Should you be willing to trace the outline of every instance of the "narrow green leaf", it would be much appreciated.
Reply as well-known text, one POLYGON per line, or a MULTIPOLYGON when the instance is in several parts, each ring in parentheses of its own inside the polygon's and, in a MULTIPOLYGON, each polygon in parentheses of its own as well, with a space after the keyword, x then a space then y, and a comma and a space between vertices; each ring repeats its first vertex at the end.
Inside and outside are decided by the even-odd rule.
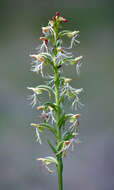
POLYGON ((61 102, 64 106, 64 96, 61 96, 59 100, 59 105, 61 102))
POLYGON ((54 38, 55 42, 56 40, 56 33, 52 27, 51 29, 51 33, 53 34, 54 38))
POLYGON ((45 128, 49 129, 50 132, 53 133, 54 136, 57 137, 57 134, 55 129, 50 125, 46 123, 42 123, 38 125, 41 126, 45 128))
POLYGON ((66 118, 64 113, 60 119, 59 120, 58 125, 61 129, 62 126, 64 126, 66 118))
POLYGON ((64 141, 62 141, 58 143, 57 148, 56 149, 58 153, 62 148, 64 141))
POLYGON ((47 138, 48 145, 49 145, 53 153, 56 154, 57 152, 55 148, 51 143, 49 139, 47 138))
POLYGON ((56 46, 57 47, 61 47, 62 45, 62 40, 60 38, 58 41, 57 39, 56 46))

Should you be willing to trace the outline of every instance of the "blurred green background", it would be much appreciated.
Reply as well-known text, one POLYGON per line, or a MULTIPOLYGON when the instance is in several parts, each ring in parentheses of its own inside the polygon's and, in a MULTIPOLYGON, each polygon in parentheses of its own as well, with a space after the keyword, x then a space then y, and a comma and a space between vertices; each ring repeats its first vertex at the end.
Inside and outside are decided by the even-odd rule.
POLYGON ((46 25, 49 19, 58 11, 69 20, 65 27, 72 30, 80 30, 80 38, 81 44, 73 50, 75 55, 84 55, 83 65, 81 69, 81 73, 78 78, 73 67, 65 71, 66 75, 73 78, 72 86, 79 88, 83 87, 85 91, 81 101, 86 105, 79 112, 81 113, 80 126, 80 139, 84 142, 77 146, 74 152, 68 154, 64 161, 64 189, 67 190, 113 190, 114 188, 114 100, 114 15, 114 3, 110 0, 79 0, 57 0, 0 0, 0 190, 49 190, 53 189, 57 190, 57 175, 51 176, 41 168, 39 162, 35 161, 37 157, 46 156, 52 153, 46 144, 40 146, 35 140, 35 133, 29 124, 34 121, 37 121, 39 116, 35 109, 32 109, 27 100, 27 96, 31 93, 25 88, 28 86, 34 86, 41 83, 41 76, 30 72, 30 61, 29 54, 35 52, 35 48, 40 44, 39 38, 41 33, 41 27, 46 25))

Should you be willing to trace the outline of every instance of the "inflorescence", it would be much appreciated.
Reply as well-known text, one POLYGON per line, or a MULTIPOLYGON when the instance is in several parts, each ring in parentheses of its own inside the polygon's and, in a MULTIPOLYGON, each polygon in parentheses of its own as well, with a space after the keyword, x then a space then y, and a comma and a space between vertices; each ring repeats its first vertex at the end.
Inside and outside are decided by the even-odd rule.
POLYGON ((49 22, 48 21, 48 26, 42 26, 42 36, 40 37, 41 45, 37 49, 37 53, 29 55, 32 59, 32 66, 31 71, 38 73, 40 73, 42 77, 47 80, 45 85, 39 85, 35 87, 28 87, 28 89, 32 91, 32 95, 28 98, 32 101, 31 102, 32 107, 36 106, 36 108, 40 113, 40 122, 36 124, 37 123, 31 123, 31 126, 35 128, 36 132, 37 140, 41 145, 42 141, 41 134, 44 134, 49 145, 55 156, 55 157, 50 156, 43 158, 38 158, 45 166, 48 170, 51 174, 54 171, 48 166, 51 164, 55 164, 58 169, 59 162, 59 158, 63 158, 66 154, 69 149, 73 149, 75 143, 79 143, 80 141, 78 137, 79 127, 79 119, 80 115, 77 111, 77 108, 81 106, 80 98, 80 94, 83 90, 82 88, 78 89, 71 86, 70 83, 72 79, 67 77, 63 76, 63 72, 62 67, 68 65, 75 66, 78 74, 81 64, 82 56, 75 57, 70 51, 74 46, 75 44, 79 44, 79 40, 77 39, 79 35, 79 31, 61 30, 62 23, 66 23, 68 21, 64 17, 60 16, 59 12, 56 12, 56 16, 53 16, 49 22), (69 100, 76 113, 66 113, 64 109, 64 105, 65 105, 69 100), (51 132, 56 140, 52 143, 49 137, 45 134, 45 129, 51 132), (68 37, 70 39, 70 43, 68 47, 64 47, 63 44, 64 37, 68 37), (42 102, 42 96, 43 92, 48 92, 48 99, 46 102, 42 102), (51 74, 44 72, 44 68, 49 66, 51 70, 51 74))

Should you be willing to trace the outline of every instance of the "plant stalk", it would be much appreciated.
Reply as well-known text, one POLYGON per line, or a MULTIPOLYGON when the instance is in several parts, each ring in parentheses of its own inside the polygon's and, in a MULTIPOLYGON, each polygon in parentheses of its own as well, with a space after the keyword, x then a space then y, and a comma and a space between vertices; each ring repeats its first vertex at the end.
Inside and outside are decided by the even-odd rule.
POLYGON ((63 190, 63 175, 62 177, 63 166, 62 159, 59 155, 58 160, 58 166, 57 170, 58 176, 58 190, 63 190))
MULTIPOLYGON (((54 76, 55 92, 55 101, 58 108, 56 114, 56 121, 57 137, 57 145, 58 145, 60 141, 61 143, 61 129, 59 125, 60 114, 59 95, 59 81, 60 83, 58 69, 56 64, 56 60, 55 58, 55 63, 54 76)), ((63 169, 62 154, 58 154, 60 155, 57 155, 58 164, 57 168, 58 180, 58 190, 63 190, 63 175, 62 177, 63 169)), ((56 25, 55 30, 55 37, 56 35, 55 43, 55 45, 58 38, 58 28, 56 25)), ((56 57, 56 52, 55 55, 56 57)))
MULTIPOLYGON (((62 154, 60 154, 57 156, 58 164, 57 168, 58 178, 58 190, 63 190, 63 178, 62 173, 63 169, 62 154)), ((59 78, 58 69, 56 66, 54 75, 55 83, 55 99, 57 107, 59 108, 59 78)), ((57 137, 57 145, 61 140, 61 130, 59 125, 58 124, 60 117, 60 111, 61 110, 57 109, 56 116, 56 121, 57 137)))

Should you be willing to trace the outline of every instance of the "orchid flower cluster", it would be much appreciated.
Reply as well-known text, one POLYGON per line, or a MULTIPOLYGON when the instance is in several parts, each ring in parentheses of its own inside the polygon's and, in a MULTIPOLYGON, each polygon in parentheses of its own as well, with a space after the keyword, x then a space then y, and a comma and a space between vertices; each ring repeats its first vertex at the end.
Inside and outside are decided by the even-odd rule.
POLYGON ((55 156, 49 156, 42 158, 38 158, 37 160, 41 161, 47 170, 51 173, 54 171, 48 166, 54 163, 57 169, 58 177, 58 189, 61 190, 63 189, 62 177, 63 165, 63 159, 69 149, 73 150, 74 144, 79 143, 80 141, 78 136, 79 128, 79 118, 80 114, 77 112, 77 108, 81 106, 80 98, 80 94, 83 90, 82 88, 78 89, 71 87, 70 83, 72 79, 67 77, 63 76, 63 67, 68 65, 75 66, 78 75, 81 64, 82 56, 75 57, 70 51, 74 46, 75 44, 79 44, 78 35, 79 37, 79 31, 61 30, 63 24, 67 22, 67 20, 61 16, 60 16, 59 12, 56 12, 56 16, 53 16, 51 20, 48 22, 48 26, 42 27, 42 35, 40 39, 42 43, 37 49, 37 53, 29 55, 32 59, 32 66, 31 71, 42 74, 41 75, 44 79, 49 80, 43 85, 41 84, 35 87, 28 87, 29 90, 31 90, 32 94, 29 98, 31 102, 32 107, 36 107, 40 114, 40 122, 36 123, 31 123, 31 126, 35 128, 36 132, 37 140, 41 145, 42 141, 41 135, 44 134, 46 138, 46 140, 55 156), (73 110, 76 113, 65 113, 64 106, 68 101, 72 104, 73 110), (45 132, 47 129, 54 136, 55 140, 54 142, 47 136, 45 132), (63 47, 65 37, 69 38, 69 47, 63 47), (42 97, 44 92, 48 94, 46 102, 42 102, 42 97), (50 68, 51 74, 44 72, 46 66, 50 68))

